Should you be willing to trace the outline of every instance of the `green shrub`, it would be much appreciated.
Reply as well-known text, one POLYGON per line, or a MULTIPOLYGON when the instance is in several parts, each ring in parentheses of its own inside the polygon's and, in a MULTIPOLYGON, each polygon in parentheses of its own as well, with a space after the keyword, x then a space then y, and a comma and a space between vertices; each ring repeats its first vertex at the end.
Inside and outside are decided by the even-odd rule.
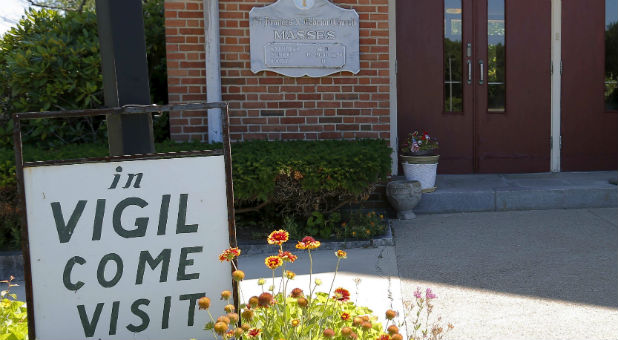
POLYGON ((339 141, 329 140, 327 141, 301 141, 279 142, 254 141, 233 145, 233 167, 235 191, 235 197, 240 213, 273 203, 279 206, 282 214, 309 217, 314 210, 324 213, 333 211, 344 202, 366 199, 380 179, 385 179, 390 169, 390 149, 384 140, 339 141))
MULTIPOLYGON (((10 125, 8 113, 16 112, 60 110, 95 108, 102 104, 102 78, 100 68, 96 20, 94 13, 88 12, 79 13, 69 12, 64 15, 52 10, 38 10, 30 9, 18 25, 7 32, 0 41, 0 98, 2 110, 5 114, 2 125, 10 125)), ((97 141, 104 136, 103 120, 99 118, 75 118, 51 120, 32 120, 24 124, 24 143, 49 147, 59 143, 91 142, 97 141)), ((1 139, 6 142, 6 138, 1 139)))
POLYGON ((6 290, 2 290, 0 304, 0 340, 24 340, 28 339, 27 313, 25 302, 18 301, 16 295, 10 292, 11 288, 17 286, 11 282, 15 278, 11 276, 9 280, 0 281, 0 283, 7 284, 8 288, 6 290))
MULTIPOLYGON (((232 145, 234 191, 238 225, 248 227, 259 233, 283 222, 286 216, 289 224, 297 223, 297 233, 311 233, 327 239, 338 229, 340 218, 335 211, 346 203, 366 199, 378 181, 385 178, 390 169, 390 149, 384 140, 364 140, 358 141, 267 142, 262 141, 237 143, 232 145)), ((18 215, 15 206, 15 170, 13 149, 0 149, 0 211, 3 221, 0 226, 0 248, 13 249, 19 247, 18 215)), ((107 145, 90 143, 65 146, 50 151, 30 146, 24 146, 24 161, 33 161, 103 157, 108 155, 107 145)), ((221 144, 181 143, 168 141, 156 144, 157 152, 212 149, 221 148, 221 144)), ((351 231, 342 237, 355 238, 366 236, 354 236, 351 231)))
MULTIPOLYGON (((93 12, 86 11, 82 12, 68 11, 63 13, 45 9, 39 10, 29 9, 19 23, 0 38, 0 124, 0 148, 12 145, 10 114, 16 112, 62 110, 97 108, 103 106, 103 90, 96 17, 93 12)), ((106 128, 104 117, 24 121, 23 132, 24 143, 47 149, 73 143, 101 142, 105 140, 106 128)), ((152 102, 162 104, 167 103, 167 85, 163 15, 163 0, 147 0, 143 3, 146 42, 152 102)), ((170 136, 165 114, 162 119, 158 119, 155 128, 160 141, 170 136)))

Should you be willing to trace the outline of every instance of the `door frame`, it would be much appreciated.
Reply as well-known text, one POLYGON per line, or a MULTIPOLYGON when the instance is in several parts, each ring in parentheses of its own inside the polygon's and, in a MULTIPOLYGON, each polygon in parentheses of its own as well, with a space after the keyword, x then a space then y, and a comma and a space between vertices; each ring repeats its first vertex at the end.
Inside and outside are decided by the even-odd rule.
MULTIPOLYGON (((551 65, 552 69, 551 80, 551 92, 550 96, 551 104, 551 130, 550 134, 552 142, 550 153, 550 172, 560 172, 561 126, 561 35, 562 16, 561 13, 562 4, 562 0, 551 0, 551 65)), ((391 169, 393 174, 397 174, 398 170, 398 156, 399 138, 398 134, 397 79, 398 75, 397 70, 396 48, 397 44, 396 27, 396 0, 389 0, 389 55, 390 77, 390 137, 390 145, 393 150, 392 157, 392 165, 391 169)))

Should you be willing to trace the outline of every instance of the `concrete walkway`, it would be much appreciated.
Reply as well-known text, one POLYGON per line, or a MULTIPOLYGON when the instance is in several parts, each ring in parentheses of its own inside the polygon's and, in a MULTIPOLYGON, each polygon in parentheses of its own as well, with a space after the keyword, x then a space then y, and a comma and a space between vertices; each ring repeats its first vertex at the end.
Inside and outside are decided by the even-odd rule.
POLYGON ((600 209, 587 209, 421 215, 415 220, 395 223, 396 251, 403 298, 409 300, 416 286, 431 286, 438 296, 435 311, 457 327, 450 334, 449 339, 618 339, 618 208, 600 209))
MULTIPOLYGON (((413 221, 394 221, 395 246, 349 250, 349 258, 343 262, 335 286, 347 287, 359 304, 369 306, 381 317, 387 308, 402 310, 402 301, 412 301, 415 288, 431 288, 438 297, 434 302, 434 316, 454 324, 456 328, 448 334, 447 339, 618 339, 618 208, 596 208, 594 209, 550 210, 420 215, 413 221), (355 278, 361 279, 357 288, 355 278)), ((242 256, 240 264, 249 278, 242 286, 245 297, 261 292, 255 281, 261 277, 268 278, 272 274, 263 264, 264 255, 242 256)), ((314 252, 314 273, 325 282, 322 287, 327 292, 336 260, 331 249, 314 252)), ((308 259, 305 253, 290 269, 299 273, 295 285, 304 289, 308 284, 308 259)))

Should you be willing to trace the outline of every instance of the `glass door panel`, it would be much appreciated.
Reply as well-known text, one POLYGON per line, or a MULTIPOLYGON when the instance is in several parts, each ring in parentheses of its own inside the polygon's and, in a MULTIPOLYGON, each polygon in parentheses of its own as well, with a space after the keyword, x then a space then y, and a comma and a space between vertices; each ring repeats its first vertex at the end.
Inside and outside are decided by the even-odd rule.
POLYGON ((487 65, 487 92, 487 108, 488 112, 504 112, 506 105, 506 34, 504 0, 488 0, 487 39, 488 56, 487 65))
POLYGON ((462 0, 444 0, 444 86, 444 112, 463 112, 463 88, 462 39, 463 35, 462 8, 462 0))

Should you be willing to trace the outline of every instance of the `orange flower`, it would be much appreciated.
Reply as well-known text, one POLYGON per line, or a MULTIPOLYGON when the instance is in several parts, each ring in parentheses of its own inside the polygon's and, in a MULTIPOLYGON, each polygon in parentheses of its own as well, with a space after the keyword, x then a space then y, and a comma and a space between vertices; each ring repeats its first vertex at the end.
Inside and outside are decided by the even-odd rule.
POLYGON ((349 300, 350 299, 350 295, 349 291, 343 288, 340 287, 335 290, 335 296, 334 294, 333 298, 339 301, 343 301, 344 302, 349 300))
POLYGON ((268 256, 265 260, 265 265, 271 269, 273 270, 279 267, 283 264, 283 261, 280 257, 276 256, 268 256))
POLYGON ((280 249, 278 256, 283 260, 283 261, 293 263, 297 260, 297 256, 292 254, 291 252, 287 251, 282 252, 280 249))
POLYGON ((346 259, 347 257, 347 252, 346 252, 342 250, 337 250, 335 253, 336 256, 341 259, 346 259))
POLYGON ((344 320, 344 321, 349 319, 350 318, 350 314, 345 312, 341 314, 341 319, 344 320))
POLYGON ((386 334, 382 334, 375 340, 391 340, 391 339, 390 335, 386 334))
POLYGON ((291 324, 293 327, 297 327, 300 323, 300 320, 297 319, 293 319, 291 322, 291 324))
POLYGON ((230 261, 234 259, 239 256, 240 256, 241 252, 242 251, 238 248, 229 248, 225 250, 219 255, 219 259, 221 262, 226 261, 230 261))
POLYGON ((256 337, 260 334, 261 330, 262 329, 253 328, 248 331, 248 336, 251 337, 256 337))
POLYGON ((296 248, 299 249, 309 249, 307 250, 317 249, 321 244, 320 242, 315 240, 313 237, 307 236, 297 243, 296 248))
POLYGON ((269 244, 271 244, 280 245, 288 241, 289 237, 289 233, 287 231, 283 230, 279 230, 271 232, 267 239, 269 244))

